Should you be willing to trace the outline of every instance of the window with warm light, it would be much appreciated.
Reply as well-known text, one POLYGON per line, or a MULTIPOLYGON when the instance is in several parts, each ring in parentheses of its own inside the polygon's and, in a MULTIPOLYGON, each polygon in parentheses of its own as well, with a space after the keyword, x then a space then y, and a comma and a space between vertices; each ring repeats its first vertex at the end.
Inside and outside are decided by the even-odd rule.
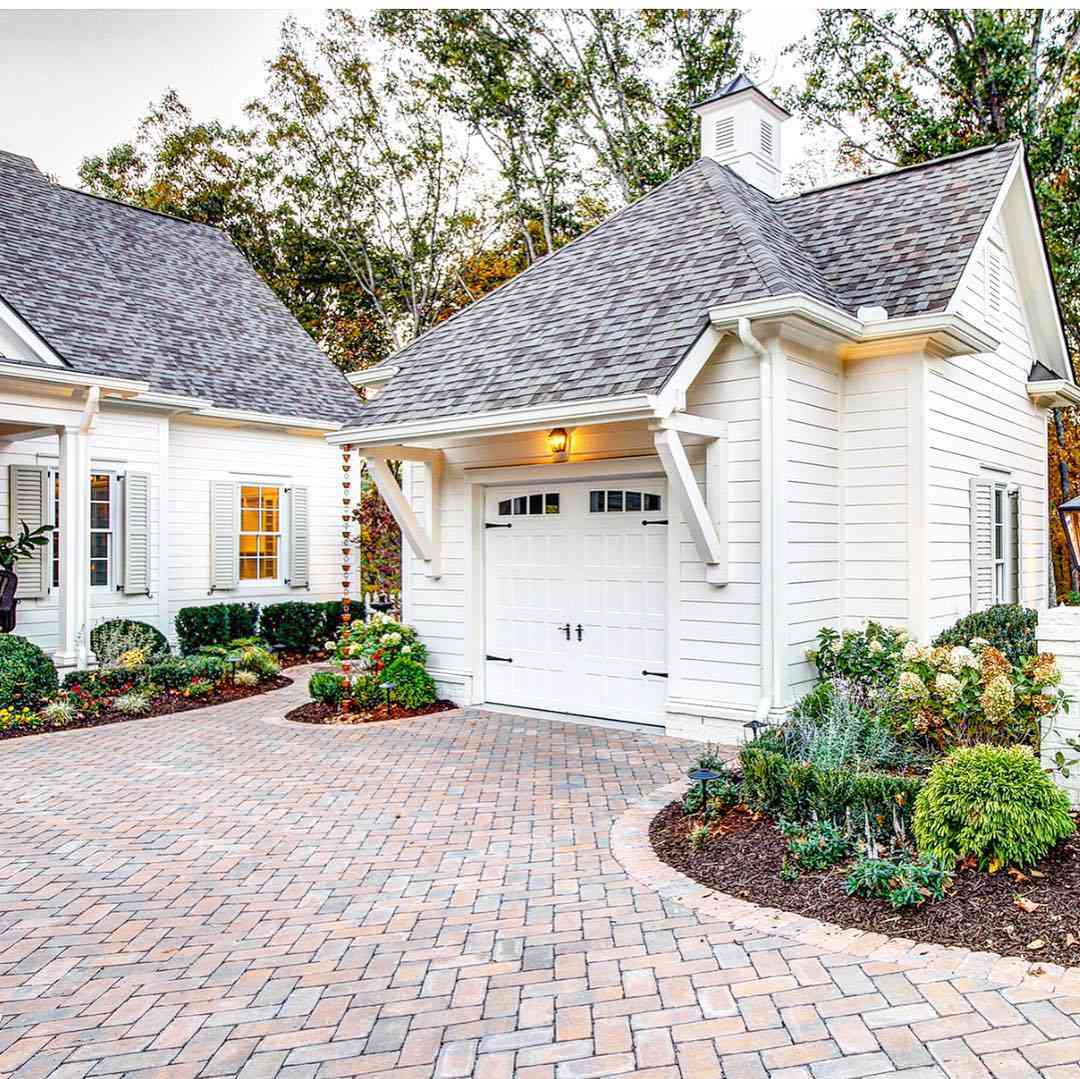
POLYGON ((280 578, 282 533, 281 522, 282 488, 274 485, 242 484, 239 488, 239 513, 240 527, 238 537, 239 578, 241 582, 276 581, 280 578))

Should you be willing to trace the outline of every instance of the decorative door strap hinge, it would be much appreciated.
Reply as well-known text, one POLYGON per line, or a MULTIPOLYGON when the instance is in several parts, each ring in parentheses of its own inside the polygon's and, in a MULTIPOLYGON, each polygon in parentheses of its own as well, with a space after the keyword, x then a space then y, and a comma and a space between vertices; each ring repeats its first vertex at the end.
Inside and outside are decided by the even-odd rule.
POLYGON ((669 521, 666 519, 662 519, 658 520, 646 520, 642 521, 643 526, 654 525, 668 525, 669 521))
POLYGON ((485 658, 489 661, 512 663, 513 658, 497 656, 488 654, 485 658))
POLYGON ((502 528, 506 528, 508 529, 512 527, 512 524, 508 523, 495 523, 485 522, 485 529, 502 528))
POLYGON ((660 672, 644 670, 640 673, 644 676, 667 678, 669 674, 666 672, 660 672))

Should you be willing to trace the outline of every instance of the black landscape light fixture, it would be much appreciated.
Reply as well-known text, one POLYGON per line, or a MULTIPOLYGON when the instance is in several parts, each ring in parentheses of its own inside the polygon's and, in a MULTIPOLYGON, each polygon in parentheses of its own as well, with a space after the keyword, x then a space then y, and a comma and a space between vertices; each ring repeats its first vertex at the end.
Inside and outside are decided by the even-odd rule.
POLYGON ((743 724, 744 728, 749 728, 751 731, 751 741, 756 741, 762 728, 768 725, 762 721, 755 718, 752 720, 743 724))
POLYGON ((713 770, 704 768, 692 769, 688 774, 688 778, 701 783, 701 810, 704 812, 707 802, 707 782, 723 778, 723 773, 713 770))
POLYGON ((1080 497, 1075 497, 1059 504, 1058 510, 1066 539, 1071 566, 1074 571, 1080 571, 1080 497))
POLYGON ((390 681, 380 682, 380 688, 385 690, 386 712, 387 721, 391 719, 391 696, 392 692, 396 687, 396 683, 390 681))

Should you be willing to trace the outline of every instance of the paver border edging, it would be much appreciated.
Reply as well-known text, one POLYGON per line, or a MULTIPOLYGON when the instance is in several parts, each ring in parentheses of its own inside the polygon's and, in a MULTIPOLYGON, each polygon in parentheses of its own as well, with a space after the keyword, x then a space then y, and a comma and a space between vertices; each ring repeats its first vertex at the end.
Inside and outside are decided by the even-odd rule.
POLYGON ((864 959, 934 970, 956 977, 980 978, 1007 987, 1021 987, 1073 995, 1080 994, 1080 969, 957 947, 925 943, 840 926, 742 900, 701 884, 661 861, 650 845, 649 829, 655 814, 686 791, 686 781, 679 781, 660 787, 624 811, 612 824, 609 846, 614 857, 631 878, 710 921, 724 921, 741 928, 783 937, 799 943, 864 959))

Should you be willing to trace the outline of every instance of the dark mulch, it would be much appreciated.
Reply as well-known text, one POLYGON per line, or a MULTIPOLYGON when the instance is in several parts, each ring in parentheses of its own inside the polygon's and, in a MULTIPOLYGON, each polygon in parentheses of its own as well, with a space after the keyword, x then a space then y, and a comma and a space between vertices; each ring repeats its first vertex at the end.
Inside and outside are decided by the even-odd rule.
POLYGON ((417 709, 408 709, 392 703, 389 718, 385 705, 366 712, 352 710, 347 717, 342 716, 335 705, 323 702, 309 702, 286 713, 285 718, 292 721, 319 725, 357 725, 382 721, 412 718, 446 711, 459 707, 452 702, 447 700, 439 700, 433 704, 417 709))
POLYGON ((330 654, 325 650, 321 649, 316 651, 306 652, 294 650, 283 650, 274 652, 274 657, 283 669, 305 664, 325 662, 330 654))
POLYGON ((292 679, 279 676, 249 687, 230 685, 224 685, 208 696, 200 698, 186 698, 178 691, 167 691, 154 699, 151 710, 144 715, 133 716, 122 713, 105 704, 97 714, 82 717, 61 727, 20 728, 0 732, 0 740, 49 733, 59 730, 71 730, 84 729, 190 711, 258 695, 292 685, 292 679))
POLYGON ((819 872, 801 870, 797 881, 782 881, 778 874, 789 846, 771 819, 736 806, 716 823, 714 837, 701 852, 691 849, 688 836, 701 819, 684 815, 680 803, 674 801, 657 815, 650 826, 650 842, 659 859, 696 881, 738 898, 842 926, 933 943, 1069 965, 1080 965, 1080 836, 1063 841, 1034 870, 991 873, 959 868, 951 894, 942 901, 897 911, 883 901, 848 897, 842 888, 846 865, 819 872), (1038 906, 1026 911, 1015 903, 1018 897, 1038 906))

